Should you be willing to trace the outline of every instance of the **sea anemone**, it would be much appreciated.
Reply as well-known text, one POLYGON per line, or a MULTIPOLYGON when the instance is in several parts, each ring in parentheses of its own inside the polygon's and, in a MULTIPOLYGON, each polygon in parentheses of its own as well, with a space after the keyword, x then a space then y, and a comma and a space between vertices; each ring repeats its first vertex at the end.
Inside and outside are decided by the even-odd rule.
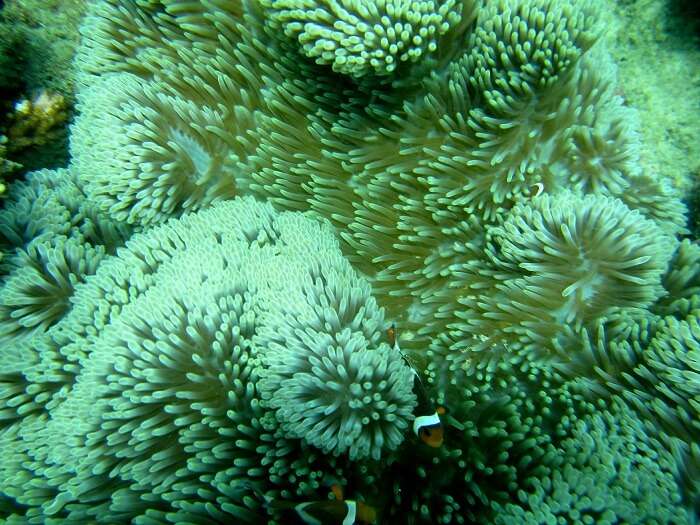
POLYGON ((321 64, 329 64, 334 71, 356 77, 361 77, 369 74, 388 75, 405 63, 415 62, 437 51, 442 36, 458 27, 463 18, 470 19, 473 8, 471 0, 416 0, 412 1, 382 0, 378 2, 362 0, 354 2, 343 0, 336 2, 324 0, 309 3, 296 0, 260 0, 260 4, 265 7, 266 21, 273 30, 282 30, 287 37, 297 40, 303 54, 321 64))
POLYGON ((195 210, 219 200, 231 198, 236 194, 236 183, 233 171, 237 159, 230 152, 223 134, 216 131, 225 129, 226 109, 202 106, 179 96, 162 93, 157 83, 144 82, 133 75, 120 74, 104 78, 81 96, 80 113, 73 130, 72 152, 80 179, 89 197, 116 220, 141 225, 160 222, 187 211, 195 210))

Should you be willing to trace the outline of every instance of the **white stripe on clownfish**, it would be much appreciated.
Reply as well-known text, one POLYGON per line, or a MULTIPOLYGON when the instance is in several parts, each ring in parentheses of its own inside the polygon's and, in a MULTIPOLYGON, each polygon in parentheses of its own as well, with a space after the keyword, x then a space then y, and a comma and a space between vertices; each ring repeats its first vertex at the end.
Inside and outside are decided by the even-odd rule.
POLYGON ((424 427, 438 426, 442 424, 439 415, 436 411, 433 415, 420 416, 416 417, 413 422, 413 429, 414 433, 418 436, 420 435, 420 429, 424 427))
POLYGON ((387 331, 391 343, 414 373, 414 381, 413 390, 416 396, 418 403, 416 408, 419 412, 414 421, 413 426, 413 430, 417 437, 426 444, 431 447, 436 448, 441 446, 443 441, 443 427, 439 415, 441 410, 435 410, 434 406, 428 395, 417 370, 411 363, 406 355, 400 348, 395 323, 387 331))
POLYGON ((348 512, 344 520, 342 525, 353 525, 355 522, 357 511, 357 506, 355 501, 351 500, 344 500, 348 508, 348 512))
POLYGON ((297 514, 303 520, 309 525, 322 525, 321 521, 317 519, 306 511, 307 507, 314 505, 315 502, 304 502, 295 506, 294 509, 297 514))

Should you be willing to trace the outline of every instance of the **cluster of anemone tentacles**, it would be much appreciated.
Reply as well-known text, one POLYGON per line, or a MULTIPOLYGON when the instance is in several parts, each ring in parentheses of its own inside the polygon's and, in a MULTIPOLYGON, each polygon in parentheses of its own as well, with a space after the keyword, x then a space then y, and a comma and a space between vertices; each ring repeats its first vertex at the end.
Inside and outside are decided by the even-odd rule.
POLYGON ((364 498, 386 523, 688 522, 700 504, 699 324, 700 248, 685 238, 685 208, 661 174, 641 171, 635 114, 616 93, 615 68, 604 47, 601 2, 565 0, 336 0, 101 0, 90 4, 77 59, 79 114, 71 130, 71 166, 65 171, 36 173, 12 189, 0 217, 5 252, 0 300, 0 406, 0 516, 11 522, 249 522, 280 519, 270 501, 294 502, 328 498, 327 480, 339 479, 351 495, 364 498), (404 347, 436 400, 448 406, 444 447, 428 451, 409 436, 414 404, 411 370, 381 335, 389 320, 397 321, 404 347))

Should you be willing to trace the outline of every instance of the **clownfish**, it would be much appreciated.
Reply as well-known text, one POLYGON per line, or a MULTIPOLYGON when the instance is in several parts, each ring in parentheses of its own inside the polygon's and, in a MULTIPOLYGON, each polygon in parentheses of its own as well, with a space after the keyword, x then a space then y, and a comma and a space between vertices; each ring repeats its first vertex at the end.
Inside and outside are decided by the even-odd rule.
POLYGON ((408 359, 399 346, 395 323, 387 331, 390 343, 401 355, 404 360, 414 373, 414 378, 413 391, 417 398, 418 403, 415 412, 416 416, 413 423, 413 431, 418 438, 430 447, 437 448, 442 445, 444 436, 444 431, 440 415, 445 413, 444 408, 440 407, 436 409, 429 397, 418 372, 408 359))
POLYGON ((322 500, 297 503, 272 501, 268 503, 270 507, 293 515, 296 520, 308 525, 351 525, 355 524, 370 525, 376 522, 377 514, 374 508, 360 501, 343 499, 342 490, 339 485, 333 485, 332 490, 336 498, 335 500, 322 500))

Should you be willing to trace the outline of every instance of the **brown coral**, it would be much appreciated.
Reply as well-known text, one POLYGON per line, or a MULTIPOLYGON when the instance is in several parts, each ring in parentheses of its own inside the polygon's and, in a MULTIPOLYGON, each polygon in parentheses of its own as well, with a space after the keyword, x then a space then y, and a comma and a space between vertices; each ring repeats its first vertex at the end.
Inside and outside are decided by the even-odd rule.
POLYGON ((6 190, 6 185, 4 181, 4 176, 9 174, 19 168, 20 165, 6 158, 7 146, 8 141, 6 135, 0 135, 0 195, 4 194, 6 190))
POLYGON ((11 152, 20 150, 28 147, 45 144, 56 138, 58 127, 67 120, 68 114, 67 102, 61 93, 42 90, 31 99, 26 98, 19 101, 14 105, 14 110, 8 117, 8 127, 7 131, 8 143, 8 148, 11 152))

